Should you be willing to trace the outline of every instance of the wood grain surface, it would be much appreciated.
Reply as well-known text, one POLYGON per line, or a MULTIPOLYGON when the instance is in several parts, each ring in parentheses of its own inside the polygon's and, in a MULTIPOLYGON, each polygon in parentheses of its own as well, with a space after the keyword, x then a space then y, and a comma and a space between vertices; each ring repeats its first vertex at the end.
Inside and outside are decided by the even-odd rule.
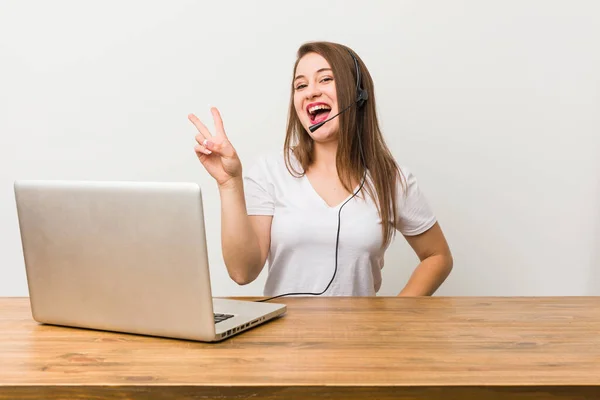
POLYGON ((372 298, 277 298, 289 306, 285 316, 220 343, 206 343, 43 325, 32 321, 28 298, 0 298, 0 399, 16 398, 83 399, 108 398, 113 399, 156 398, 175 399, 244 398, 287 399, 295 398, 394 399, 600 399, 600 297, 524 297, 516 298, 446 297, 396 298, 376 297, 372 298))

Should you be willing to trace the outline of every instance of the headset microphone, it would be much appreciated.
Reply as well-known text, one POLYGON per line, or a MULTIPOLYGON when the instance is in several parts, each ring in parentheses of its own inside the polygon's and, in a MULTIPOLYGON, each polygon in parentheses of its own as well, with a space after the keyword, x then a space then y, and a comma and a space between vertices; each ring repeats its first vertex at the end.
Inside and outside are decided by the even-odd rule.
POLYGON ((338 116, 350 108, 353 104, 351 104, 341 111, 332 117, 324 121, 318 123, 309 127, 309 130, 312 132, 310 133, 315 132, 315 131, 326 123, 330 121, 338 116))

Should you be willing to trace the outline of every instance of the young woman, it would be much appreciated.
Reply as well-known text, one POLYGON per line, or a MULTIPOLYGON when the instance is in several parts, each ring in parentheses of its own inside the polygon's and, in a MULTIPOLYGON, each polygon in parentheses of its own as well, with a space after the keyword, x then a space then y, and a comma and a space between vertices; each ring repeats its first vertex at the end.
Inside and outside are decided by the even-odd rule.
POLYGON ((264 292, 266 296, 302 295, 375 296, 380 287, 385 252, 397 231, 401 232, 421 261, 399 295, 418 296, 433 294, 452 270, 452 256, 440 226, 410 171, 398 166, 386 145, 379 127, 372 79, 362 60, 349 47, 329 42, 311 42, 300 46, 294 68, 287 130, 283 153, 264 157, 243 176, 241 162, 227 137, 218 109, 212 109, 216 130, 214 137, 196 116, 190 114, 189 119, 198 129, 195 150, 201 163, 218 184, 221 199, 222 251, 229 276, 240 285, 250 283, 259 275, 267 261, 269 270, 264 292))

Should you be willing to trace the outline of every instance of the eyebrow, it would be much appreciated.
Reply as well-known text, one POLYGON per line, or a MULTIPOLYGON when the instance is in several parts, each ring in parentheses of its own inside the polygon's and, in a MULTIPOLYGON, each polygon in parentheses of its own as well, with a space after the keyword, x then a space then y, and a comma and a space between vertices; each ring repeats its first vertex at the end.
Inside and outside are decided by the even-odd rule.
MULTIPOLYGON (((318 70, 317 69, 317 73, 319 73, 325 71, 330 71, 333 69, 329 68, 322 68, 318 70)), ((303 75, 299 75, 295 77, 294 81, 295 81, 301 78, 305 78, 305 76, 303 75)))

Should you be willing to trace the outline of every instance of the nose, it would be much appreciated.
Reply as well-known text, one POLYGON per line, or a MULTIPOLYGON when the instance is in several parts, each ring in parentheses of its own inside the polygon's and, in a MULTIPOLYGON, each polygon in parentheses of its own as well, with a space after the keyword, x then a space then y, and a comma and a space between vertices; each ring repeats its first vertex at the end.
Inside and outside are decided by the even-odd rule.
POLYGON ((320 96, 321 95, 321 91, 317 84, 309 84, 306 89, 305 93, 306 95, 306 99, 312 99, 320 96))

